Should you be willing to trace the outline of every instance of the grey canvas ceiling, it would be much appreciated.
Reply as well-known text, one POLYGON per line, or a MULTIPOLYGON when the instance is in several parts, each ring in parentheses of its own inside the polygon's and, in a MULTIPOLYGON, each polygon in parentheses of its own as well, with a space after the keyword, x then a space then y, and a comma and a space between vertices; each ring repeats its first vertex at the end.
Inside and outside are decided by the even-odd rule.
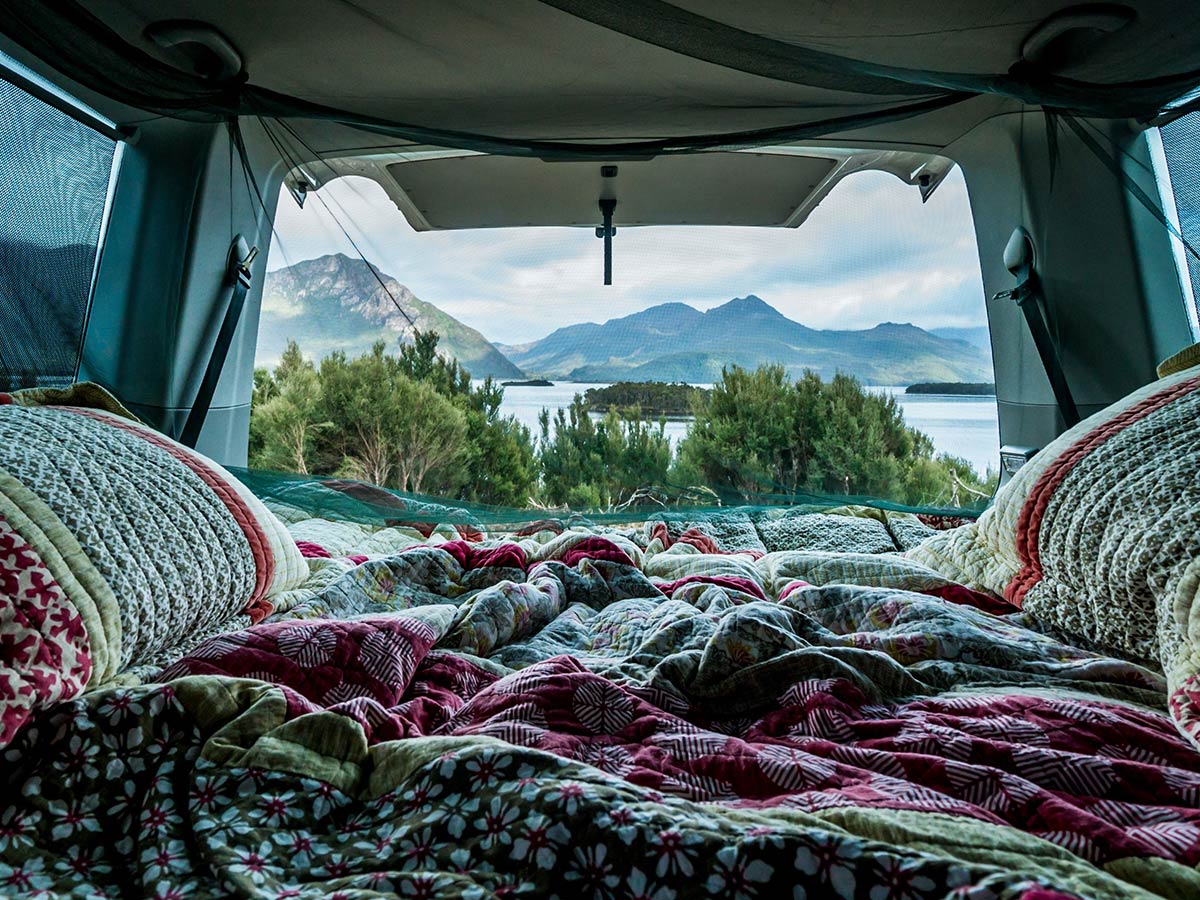
MULTIPOLYGON (((1073 4, 1048 0, 845 0, 835 3, 812 0, 679 0, 672 4, 626 0, 405 0, 172 0, 85 0, 80 4, 130 46, 164 63, 179 62, 144 36, 147 25, 166 19, 193 19, 211 24, 224 33, 242 54, 250 85, 364 117, 509 138, 566 141, 624 140, 749 131, 872 111, 943 94, 964 78, 992 78, 1003 98, 1010 69, 1021 57, 1022 42, 1042 21, 1073 4), (808 73, 800 84, 788 79, 790 61, 772 58, 771 47, 828 54, 860 63, 853 74, 808 73), (703 16, 693 34, 671 17, 703 16), (891 76, 893 70, 924 73, 924 83, 891 76), (768 41, 762 53, 751 52, 759 39, 768 41), (945 74, 951 87, 932 87, 945 74)), ((1053 73, 1054 78, 1095 89, 1200 70, 1200 3, 1165 0, 1129 0, 1130 24, 1097 39, 1053 73)), ((936 145, 995 107, 968 99, 959 106, 920 117, 937 133, 894 127, 889 134, 936 145)), ((304 132, 322 152, 365 143, 329 120, 304 132)), ((13 13, 0 23, 17 41, 34 20, 22 23, 13 13)))

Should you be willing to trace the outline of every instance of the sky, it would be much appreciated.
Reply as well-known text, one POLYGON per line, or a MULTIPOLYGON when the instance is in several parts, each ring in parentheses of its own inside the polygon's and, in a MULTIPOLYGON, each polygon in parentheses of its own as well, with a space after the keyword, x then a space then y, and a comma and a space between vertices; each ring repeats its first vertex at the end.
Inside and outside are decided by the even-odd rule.
POLYGON ((620 228, 614 240, 614 286, 603 286, 601 243, 588 228, 521 228, 415 233, 378 184, 352 176, 328 184, 300 210, 286 190, 280 195, 270 270, 334 252, 357 255, 334 219, 341 222, 370 261, 420 296, 499 343, 517 344, 539 339, 559 327, 582 322, 601 322, 667 302, 684 302, 703 310, 754 293, 793 319, 814 328, 867 328, 883 321, 908 322, 927 328, 986 325, 983 291, 965 184, 957 167, 923 205, 918 190, 883 172, 862 172, 844 179, 799 228, 697 227, 676 226, 620 228))

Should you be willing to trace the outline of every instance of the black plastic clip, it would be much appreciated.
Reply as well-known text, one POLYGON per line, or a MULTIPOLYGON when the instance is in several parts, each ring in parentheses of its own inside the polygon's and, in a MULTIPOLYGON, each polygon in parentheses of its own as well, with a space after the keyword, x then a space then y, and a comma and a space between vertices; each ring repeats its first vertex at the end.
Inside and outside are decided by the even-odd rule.
POLYGON ((603 224, 597 227, 595 232, 597 237, 604 239, 604 285, 612 285, 612 239, 616 232, 615 228, 612 223, 613 215, 617 202, 615 198, 600 198, 599 203, 603 218, 603 224))
POLYGON ((250 287, 252 279, 251 267, 260 250, 255 245, 249 249, 244 258, 238 259, 236 253, 231 255, 231 280, 237 284, 247 289, 250 287))

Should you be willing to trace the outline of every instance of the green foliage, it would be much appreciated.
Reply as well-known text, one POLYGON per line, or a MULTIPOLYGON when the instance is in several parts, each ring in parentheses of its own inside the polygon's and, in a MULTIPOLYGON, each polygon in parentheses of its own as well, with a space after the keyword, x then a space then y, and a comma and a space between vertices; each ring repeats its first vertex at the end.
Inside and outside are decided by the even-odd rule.
POLYGON ((405 372, 401 360, 385 354, 382 341, 368 354, 349 361, 338 351, 321 361, 320 378, 325 411, 337 425, 327 446, 341 458, 340 474, 403 490, 454 493, 461 480, 460 463, 466 451, 467 422, 464 413, 428 383, 414 379, 405 372))
POLYGON ((274 373, 256 369, 251 421, 250 462, 255 467, 293 471, 335 473, 399 489, 504 505, 524 505, 535 487, 537 468, 530 431, 513 418, 498 414, 504 391, 490 379, 473 389, 469 374, 458 362, 437 355, 438 334, 416 331, 414 340, 393 357, 379 341, 368 354, 350 360, 341 351, 328 355, 318 367, 305 360, 298 346, 290 341, 274 373))
POLYGON ((559 409, 552 419, 546 409, 540 415, 540 454, 543 498, 552 504, 587 509, 608 508, 629 501, 638 489, 665 483, 671 461, 671 447, 661 422, 656 426, 644 420, 636 407, 623 416, 611 410, 599 421, 593 420, 582 397, 577 394, 568 409, 559 409))
POLYGON ((250 435, 250 462, 254 467, 353 477, 398 489, 502 506, 552 505, 584 510, 610 510, 644 502, 702 502, 714 492, 727 501, 754 502, 801 494, 871 496, 914 505, 977 505, 994 490, 995 474, 978 475, 966 460, 935 454, 929 437, 907 426, 895 398, 868 392, 854 379, 840 374, 827 383, 811 371, 792 382, 783 366, 729 367, 710 392, 679 385, 614 385, 603 394, 611 405, 601 418, 587 398, 577 394, 568 408, 540 414, 538 442, 514 417, 500 415, 504 389, 490 378, 475 386, 463 366, 438 354, 438 334, 420 332, 394 356, 381 343, 357 359, 335 351, 316 366, 290 341, 274 373, 256 369, 250 435), (646 418, 637 400, 645 399, 659 410, 687 398, 694 421, 674 455, 663 422, 646 418))
POLYGON ((684 383, 648 382, 626 382, 613 383, 605 387, 588 389, 584 395, 584 402, 594 411, 605 412, 610 409, 623 410, 638 407, 645 416, 690 416, 694 401, 706 394, 707 390, 684 383))
POLYGON ((783 367, 775 365, 748 371, 736 366, 728 369, 710 394, 694 404, 695 422, 679 448, 682 467, 699 473, 706 483, 744 494, 759 492, 759 485, 777 484, 784 490, 794 489, 799 461, 795 441, 797 404, 783 367))
POLYGON ((471 394, 470 373, 455 360, 448 360, 438 355, 437 348, 440 338, 437 332, 416 330, 411 343, 401 345, 397 359, 399 370, 412 379, 425 383, 444 396, 449 397, 467 396, 471 394))
MULTIPOLYGON (((932 441, 924 434, 905 425, 899 403, 892 397, 868 392, 853 378, 839 374, 827 383, 811 371, 792 383, 781 366, 763 366, 751 372, 736 366, 726 369, 710 395, 695 404, 695 423, 679 449, 676 479, 699 478, 714 488, 752 502, 757 495, 804 492, 879 497, 914 505, 949 504, 956 490, 955 477, 965 486, 990 497, 990 489, 966 462, 943 455, 934 458, 932 441)), ((963 496, 964 503, 979 499, 963 496)))
POLYGON ((251 422, 250 452, 255 464, 265 468, 281 468, 307 475, 318 434, 329 426, 321 418, 321 385, 313 364, 305 360, 295 342, 289 342, 274 375, 262 369, 256 370, 251 422))

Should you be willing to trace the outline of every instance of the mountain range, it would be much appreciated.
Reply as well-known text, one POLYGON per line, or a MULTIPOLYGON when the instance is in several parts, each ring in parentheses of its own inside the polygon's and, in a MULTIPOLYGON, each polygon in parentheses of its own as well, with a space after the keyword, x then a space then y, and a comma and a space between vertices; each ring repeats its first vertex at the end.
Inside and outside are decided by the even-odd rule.
POLYGON ((441 336, 440 347, 447 356, 459 360, 475 377, 520 378, 524 373, 491 344, 481 333, 414 295, 412 291, 393 277, 375 269, 374 273, 366 262, 335 253, 269 272, 265 281, 256 357, 259 364, 275 365, 289 340, 295 340, 306 355, 317 360, 338 349, 353 357, 369 351, 373 344, 382 339, 394 353, 398 342, 410 341, 414 327, 423 331, 434 330, 441 336))
POLYGON ((939 337, 955 340, 960 340, 984 350, 990 355, 991 349, 990 330, 988 326, 983 326, 931 328, 929 332, 939 337))
POLYGON ((719 379, 722 366, 736 364, 751 368, 764 363, 781 363, 793 378, 809 368, 828 378, 841 371, 872 385, 901 385, 924 381, 989 381, 993 377, 987 352, 963 339, 936 335, 910 324, 884 323, 862 330, 817 330, 791 320, 757 296, 748 295, 703 312, 683 303, 668 303, 600 324, 588 323, 561 328, 538 341, 517 345, 498 345, 503 354, 532 376, 587 382, 662 380, 709 383, 719 379))
POLYGON ((410 338, 414 327, 439 332, 444 353, 457 359, 476 377, 518 378, 535 377, 578 382, 647 381, 715 382, 724 366, 735 364, 751 368, 764 363, 782 363, 793 378, 812 368, 827 379, 838 372, 850 373, 869 385, 905 385, 920 382, 981 382, 993 379, 986 328, 927 331, 913 325, 887 322, 862 330, 815 330, 792 320, 755 295, 739 298, 703 312, 685 303, 666 303, 600 324, 588 323, 563 327, 536 341, 509 345, 489 343, 481 333, 419 298, 393 277, 345 255, 335 253, 268 273, 264 290, 257 355, 259 363, 274 364, 291 338, 314 360, 340 349, 351 355, 363 353, 381 338, 391 347, 410 338))

